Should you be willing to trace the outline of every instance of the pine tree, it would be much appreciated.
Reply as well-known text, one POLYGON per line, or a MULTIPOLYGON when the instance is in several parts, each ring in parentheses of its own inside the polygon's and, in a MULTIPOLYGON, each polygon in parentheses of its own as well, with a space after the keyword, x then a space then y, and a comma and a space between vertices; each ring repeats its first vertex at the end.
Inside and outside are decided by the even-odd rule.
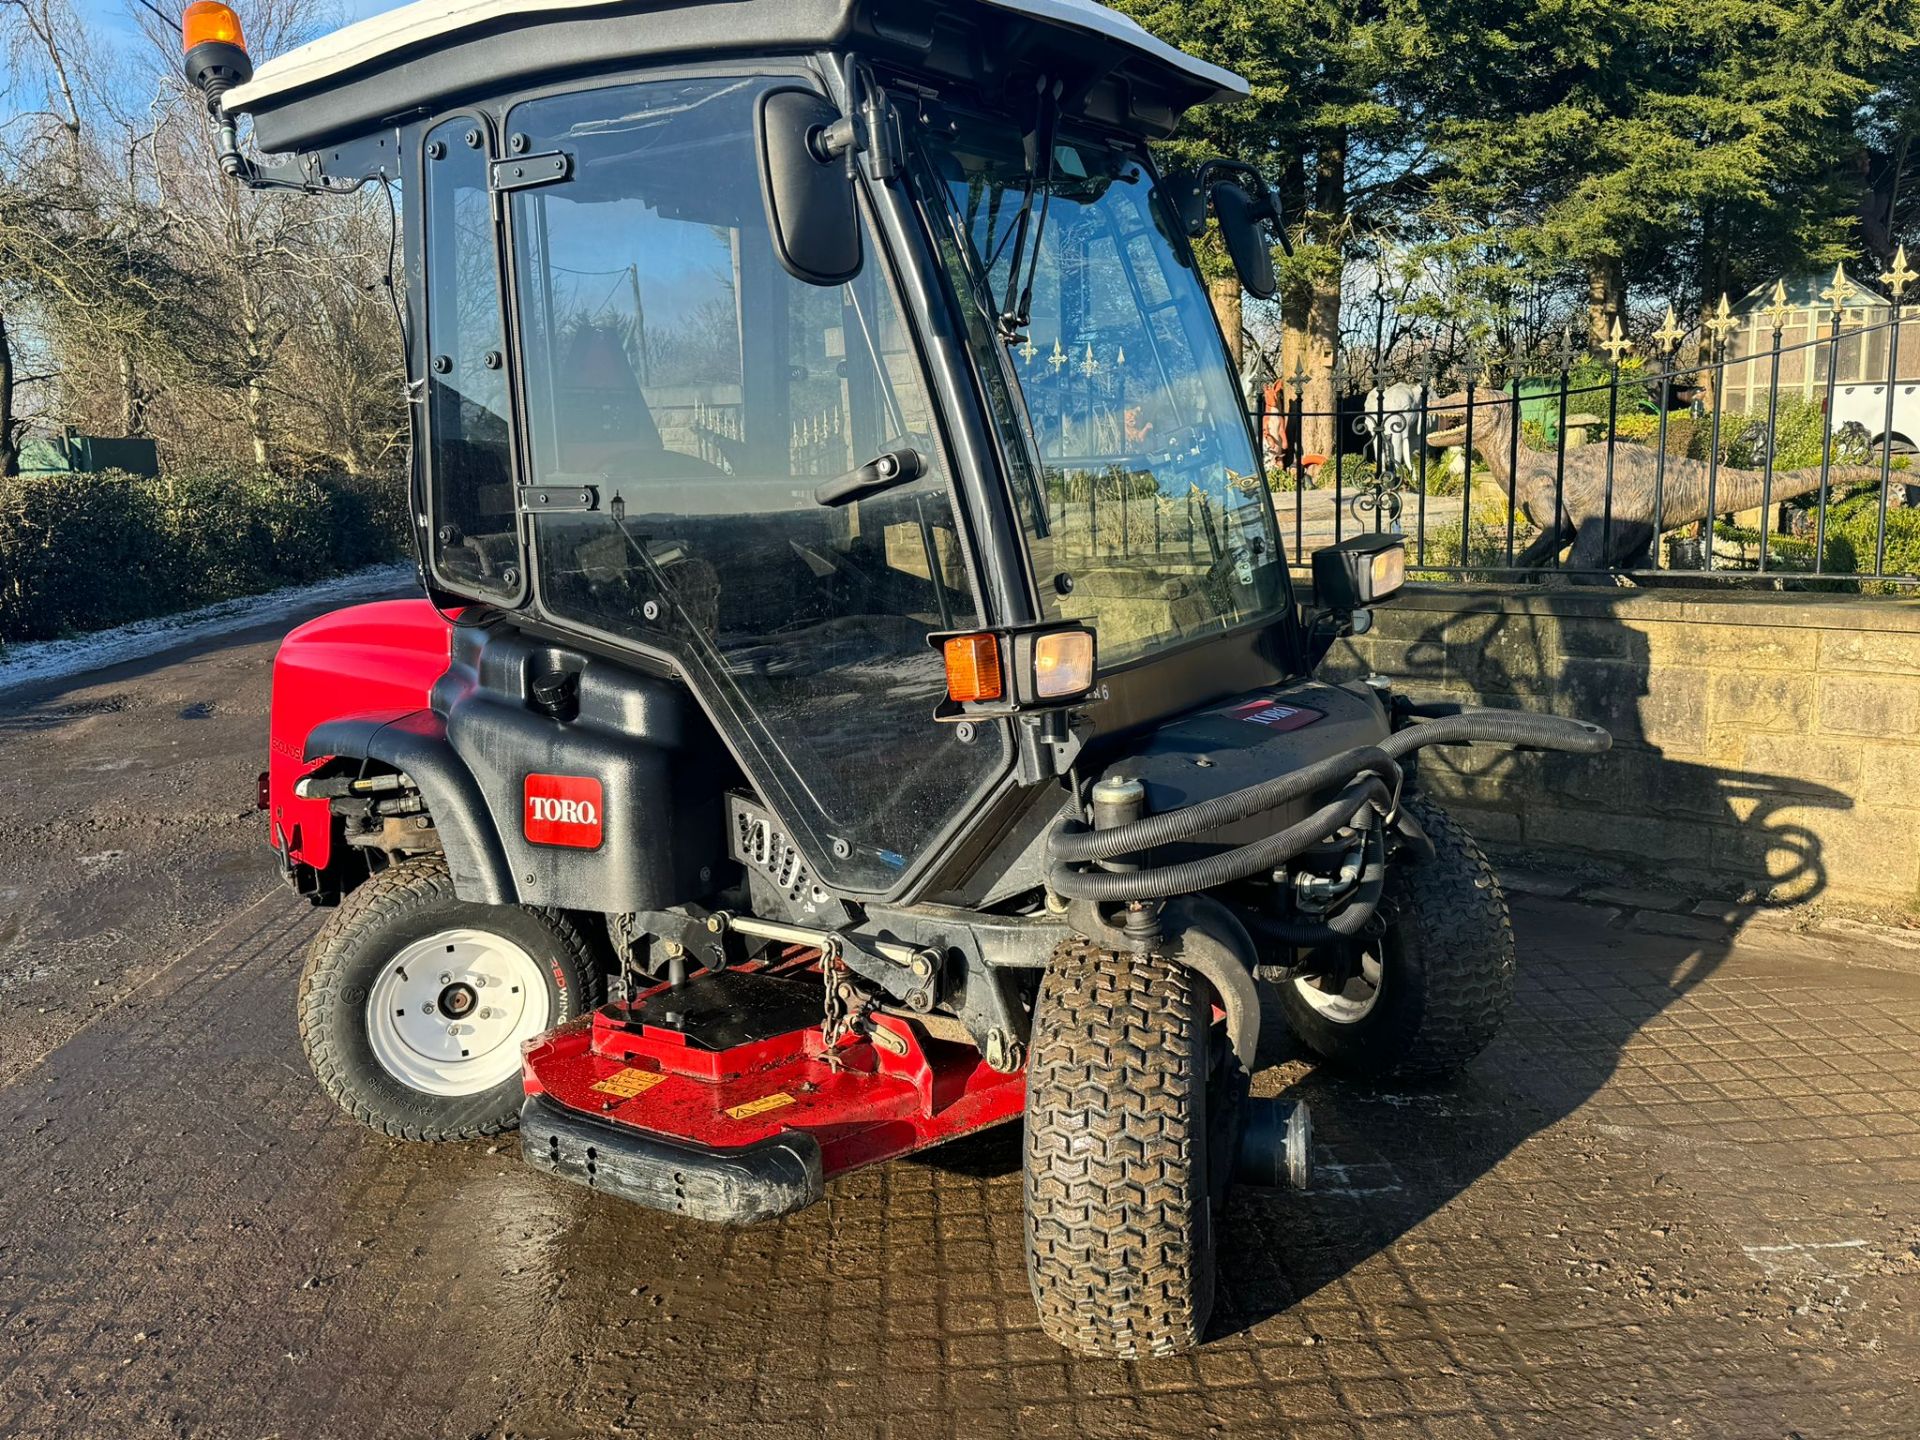
MULTIPOLYGON (((1415 194, 1425 157, 1418 143, 1422 115, 1399 91, 1407 56, 1422 49, 1429 28, 1419 6, 1407 0, 1346 4, 1331 0, 1113 0, 1117 7, 1179 47, 1246 76, 1253 90, 1247 102, 1197 109, 1170 150, 1183 161, 1223 152, 1260 165, 1279 195, 1294 239, 1294 255, 1281 264, 1282 347, 1274 366, 1283 374, 1302 364, 1309 376, 1304 409, 1330 417, 1309 425, 1303 437, 1307 449, 1329 451, 1335 398, 1332 372, 1340 334, 1342 274, 1357 237, 1380 227, 1415 194)), ((1238 286, 1222 281, 1230 299, 1215 299, 1228 330, 1237 329, 1238 286)))
POLYGON ((1785 271, 1827 266, 1856 252, 1859 181, 1848 173, 1861 108, 1876 92, 1876 71, 1911 53, 1913 0, 1873 0, 1837 7, 1801 0, 1627 0, 1555 6, 1490 6, 1483 0, 1440 0, 1435 25, 1456 37, 1424 78, 1433 117, 1430 133, 1441 160, 1426 216, 1448 239, 1497 244, 1527 267, 1575 272, 1585 280, 1591 334, 1597 341, 1626 310, 1628 280, 1708 300, 1785 271))

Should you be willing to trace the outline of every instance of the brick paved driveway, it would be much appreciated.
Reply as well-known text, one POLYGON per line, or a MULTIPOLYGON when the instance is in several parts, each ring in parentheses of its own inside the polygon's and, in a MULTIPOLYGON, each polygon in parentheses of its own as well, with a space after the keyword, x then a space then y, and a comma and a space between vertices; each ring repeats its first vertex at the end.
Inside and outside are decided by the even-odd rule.
MULTIPOLYGON (((1445 1091, 1370 1094, 1318 1078, 1277 1040, 1262 1089, 1299 1084, 1317 1107, 1320 1187, 1310 1195, 1238 1195, 1227 1226, 1223 1300, 1210 1344, 1185 1360, 1123 1365, 1070 1360, 1039 1336, 1022 1273, 1016 1133, 1008 1131, 832 1184, 825 1204, 782 1223, 731 1232, 640 1211, 525 1171, 512 1149, 400 1147, 354 1128, 309 1083, 293 1033, 291 992, 312 918, 270 889, 263 864, 252 893, 211 919, 172 962, 132 956, 124 980, 45 1055, 12 1055, 0 1093, 0 1436, 403 1437, 628 1435, 941 1436, 1906 1436, 1920 1433, 1920 982, 1864 943, 1850 956, 1777 935, 1733 944, 1639 933, 1613 912, 1543 900, 1517 902, 1525 963, 1513 1024, 1462 1084, 1445 1091)), ((75 763, 112 733, 83 727, 63 743, 75 763)))

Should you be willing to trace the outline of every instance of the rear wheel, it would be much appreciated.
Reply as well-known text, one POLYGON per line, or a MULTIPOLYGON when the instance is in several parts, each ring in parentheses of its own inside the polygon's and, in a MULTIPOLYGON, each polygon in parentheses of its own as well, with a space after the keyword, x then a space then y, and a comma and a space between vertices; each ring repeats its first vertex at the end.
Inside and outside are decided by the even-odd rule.
POLYGON ((459 899, 439 856, 408 860, 367 881, 341 904, 313 944, 299 992, 300 1035, 314 1073, 334 1100, 361 1122, 394 1137, 412 1140, 456 1140, 495 1134, 515 1126, 522 1100, 520 1044, 579 1013, 588 1004, 594 971, 586 939, 566 916, 522 907, 481 905, 459 899))
POLYGON ((1163 957, 1123 955, 1072 941, 1056 952, 1043 977, 1034 1016, 1028 1073, 1025 1148, 1026 1232, 1030 1284, 1044 1331, 1056 1342, 1079 1353, 1116 1358, 1181 1354, 1199 1342, 1214 1298, 1215 1200, 1225 1181, 1210 1160, 1209 1101, 1211 1004, 1203 981, 1163 957))
POLYGON ((1436 857, 1423 863, 1396 863, 1391 869, 1378 912, 1379 925, 1338 947, 1324 947, 1309 958, 1310 971, 1280 982, 1279 999, 1290 1029, 1315 1054, 1349 1071, 1377 1079, 1438 1079, 1452 1076, 1480 1053, 1496 1034, 1512 999, 1515 953, 1508 908, 1492 868, 1467 831, 1432 800, 1410 795, 1402 802, 1433 843, 1436 857))

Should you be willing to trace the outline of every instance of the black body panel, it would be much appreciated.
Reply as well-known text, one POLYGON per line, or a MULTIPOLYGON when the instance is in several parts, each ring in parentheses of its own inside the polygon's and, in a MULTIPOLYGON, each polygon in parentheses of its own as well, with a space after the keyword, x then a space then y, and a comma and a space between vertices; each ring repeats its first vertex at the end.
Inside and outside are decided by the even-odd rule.
MULTIPOLYGON (((1183 808, 1281 776, 1356 747, 1377 744, 1391 733, 1384 705, 1370 689, 1305 681, 1265 689, 1183 715, 1142 736, 1139 747, 1105 765, 1101 775, 1135 777, 1146 784, 1148 815, 1183 808)), ((1209 833, 1208 844, 1238 844, 1268 836, 1309 814, 1327 796, 1308 796, 1209 833)))
POLYGON ((822 999, 818 980, 724 970, 697 974, 683 985, 653 992, 640 1000, 609 1005, 601 1013, 624 1028, 652 1027, 681 1033, 689 1047, 718 1053, 784 1035, 819 1023, 822 999))
POLYGON ((575 650, 541 642, 508 624, 460 624, 454 629, 451 667, 433 690, 432 707, 445 721, 447 740, 485 795, 519 902, 607 913, 657 909, 695 899, 715 889, 726 861, 723 794, 738 774, 685 688, 575 650), (597 849, 579 849, 528 843, 524 833, 525 784, 528 774, 592 777, 603 787, 603 837, 597 849), (538 686, 547 708, 534 700, 538 686))
POLYGON ((821 1197, 824 1186, 820 1147, 810 1134, 790 1131, 738 1149, 718 1150, 597 1122, 536 1095, 524 1102, 520 1122, 523 1156, 533 1168, 648 1207, 705 1220, 740 1224, 774 1218, 806 1207, 821 1197))
POLYGON ((461 898, 488 904, 511 903, 516 897, 514 876, 474 776, 448 742, 443 719, 427 709, 376 713, 343 718, 318 725, 308 737, 304 754, 309 761, 327 756, 375 761, 407 775, 418 786, 433 816, 456 892, 461 898))

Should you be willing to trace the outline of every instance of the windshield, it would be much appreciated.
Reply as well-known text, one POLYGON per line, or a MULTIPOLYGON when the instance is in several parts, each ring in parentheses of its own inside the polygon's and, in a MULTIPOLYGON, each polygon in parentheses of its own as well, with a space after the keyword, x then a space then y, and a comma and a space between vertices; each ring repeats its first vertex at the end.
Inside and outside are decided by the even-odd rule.
POLYGON ((1065 139, 1056 144, 1050 197, 1027 208, 1025 240, 1019 236, 1027 191, 1045 187, 1046 175, 1031 176, 1019 135, 984 133, 968 121, 929 145, 929 159, 950 208, 951 235, 940 237, 949 268, 980 322, 969 329, 992 336, 1007 296, 1023 294, 1028 279, 1012 275, 1017 251, 1033 269, 1030 322, 1018 338, 1004 341, 1007 364, 984 365, 990 388, 1010 374, 1018 392, 991 397, 1003 428, 1025 422, 1044 472, 1037 480, 1028 473, 1019 435, 1003 433, 1042 604, 1048 616, 1092 622, 1103 667, 1230 627, 1276 608, 1284 596, 1283 559, 1233 373, 1188 249, 1174 239, 1154 179, 1136 157, 1065 139))

